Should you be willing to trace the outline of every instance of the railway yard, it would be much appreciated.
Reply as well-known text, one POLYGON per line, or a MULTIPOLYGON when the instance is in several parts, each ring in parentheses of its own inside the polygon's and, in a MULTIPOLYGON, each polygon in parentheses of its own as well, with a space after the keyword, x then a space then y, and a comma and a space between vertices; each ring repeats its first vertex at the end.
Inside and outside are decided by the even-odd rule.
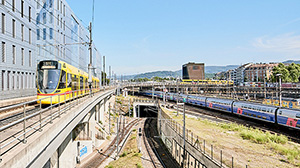
MULTIPOLYGON (((202 108, 192 105, 186 105, 185 109, 186 117, 186 127, 189 131, 196 138, 201 149, 215 159, 221 159, 224 167, 300 167, 300 138, 299 131, 293 129, 266 123, 262 123, 243 117, 237 117, 227 113, 223 113, 212 109, 202 108)), ((118 167, 152 167, 156 168, 167 167, 180 167, 160 138, 159 130, 157 127, 159 119, 155 117, 141 118, 133 118, 128 116, 128 98, 120 97, 117 98, 113 97, 114 106, 112 113, 104 113, 105 121, 101 124, 107 133, 111 127, 111 135, 107 135, 105 142, 91 154, 84 159, 76 166, 82 168, 103 167, 107 168, 118 167), (110 127, 108 126, 110 114, 113 123, 110 127), (118 125, 116 119, 120 117, 118 125)), ((47 106, 42 107, 38 104, 32 102, 25 105, 15 107, 7 110, 3 110, 0 117, 0 125, 4 126, 16 121, 23 117, 25 108, 26 116, 31 115, 42 109, 45 111, 44 116, 51 116, 51 109, 47 106)), ((160 102, 162 111, 175 121, 182 127, 183 111, 182 107, 177 109, 175 102, 167 101, 165 105, 161 100, 160 102)), ((69 109, 73 105, 62 104, 53 108, 69 109)), ((72 104, 77 104, 83 100, 75 100, 72 104)), ((139 97, 130 96, 131 101, 139 97)))

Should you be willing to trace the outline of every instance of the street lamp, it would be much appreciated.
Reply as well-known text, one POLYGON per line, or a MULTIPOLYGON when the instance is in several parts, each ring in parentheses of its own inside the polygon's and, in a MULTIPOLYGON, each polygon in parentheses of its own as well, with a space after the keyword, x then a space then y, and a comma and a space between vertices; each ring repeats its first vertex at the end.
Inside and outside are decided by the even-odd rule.
POLYGON ((186 129, 185 124, 185 103, 177 103, 177 108, 178 106, 178 105, 182 105, 183 107, 183 160, 181 164, 181 167, 184 167, 186 159, 186 144, 185 131, 185 127, 186 129))
POLYGON ((277 74, 275 75, 279 77, 279 105, 281 108, 282 104, 282 99, 281 86, 281 78, 282 74, 277 74))

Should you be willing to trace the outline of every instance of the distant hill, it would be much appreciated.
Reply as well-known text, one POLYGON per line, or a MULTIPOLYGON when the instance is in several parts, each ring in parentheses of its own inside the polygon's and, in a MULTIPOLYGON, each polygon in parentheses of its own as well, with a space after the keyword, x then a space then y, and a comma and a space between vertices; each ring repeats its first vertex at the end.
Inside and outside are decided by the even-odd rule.
POLYGON ((134 78, 134 79, 141 78, 149 78, 149 79, 153 77, 157 77, 155 76, 163 78, 168 77, 177 77, 177 76, 181 77, 181 70, 178 71, 157 71, 144 73, 135 75, 134 78))
POLYGON ((296 64, 300 64, 300 60, 288 60, 283 62, 284 63, 289 63, 290 64, 294 62, 296 64))
POLYGON ((205 66, 205 73, 217 73, 222 71, 226 71, 232 69, 234 69, 240 66, 241 65, 229 65, 225 66, 205 66))

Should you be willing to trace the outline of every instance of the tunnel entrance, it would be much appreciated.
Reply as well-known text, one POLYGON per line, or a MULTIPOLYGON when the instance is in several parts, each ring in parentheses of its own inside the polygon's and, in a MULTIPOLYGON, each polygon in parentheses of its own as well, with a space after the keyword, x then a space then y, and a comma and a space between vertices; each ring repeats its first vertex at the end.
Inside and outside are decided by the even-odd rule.
POLYGON ((138 105, 134 108, 136 108, 136 116, 139 117, 145 118, 149 117, 153 118, 153 117, 157 118, 158 114, 158 108, 156 106, 142 105, 138 105), (140 115, 139 113, 140 111, 140 115))

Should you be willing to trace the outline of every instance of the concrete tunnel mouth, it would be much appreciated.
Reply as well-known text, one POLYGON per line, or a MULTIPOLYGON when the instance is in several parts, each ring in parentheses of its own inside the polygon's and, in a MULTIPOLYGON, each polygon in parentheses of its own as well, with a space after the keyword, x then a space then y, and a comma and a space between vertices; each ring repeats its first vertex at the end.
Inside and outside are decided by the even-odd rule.
POLYGON ((136 117, 147 118, 157 118, 158 114, 158 110, 157 106, 151 105, 137 105, 135 106, 136 110, 135 108, 136 112, 136 117), (139 112, 140 110, 140 114, 139 116, 139 112))

